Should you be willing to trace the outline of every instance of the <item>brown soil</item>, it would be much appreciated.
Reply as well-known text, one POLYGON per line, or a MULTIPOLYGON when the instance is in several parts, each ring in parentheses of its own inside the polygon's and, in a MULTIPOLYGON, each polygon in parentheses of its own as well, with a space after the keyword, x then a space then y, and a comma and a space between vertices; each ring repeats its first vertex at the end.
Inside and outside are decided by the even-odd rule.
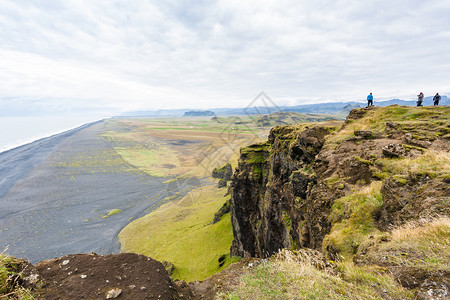
POLYGON ((214 299, 218 292, 229 292, 235 289, 238 285, 242 276, 262 261, 256 258, 247 258, 233 264, 221 272, 210 277, 203 281, 187 282, 177 280, 174 283, 161 263, 151 258, 141 255, 129 253, 101 256, 94 253, 91 254, 76 254, 39 262, 34 266, 24 261, 24 269, 23 275, 27 276, 24 282, 19 284, 29 287, 34 286, 33 291, 38 294, 37 299, 128 299, 185 299, 189 300, 206 299, 214 299), (39 282, 32 281, 32 274, 39 274, 35 277, 39 282))
POLYGON ((260 264, 262 260, 257 258, 247 258, 231 265, 222 271, 216 274, 211 276, 203 281, 197 281, 189 283, 188 285, 183 282, 177 281, 175 282, 178 287, 186 286, 190 289, 191 294, 189 299, 193 299, 197 300, 202 299, 206 300, 215 299, 216 293, 225 293, 230 292, 236 289, 240 283, 241 277, 259 264, 260 264))
POLYGON ((95 254, 84 254, 70 255, 50 260, 39 262, 35 267, 42 278, 44 282, 40 299, 107 299, 108 292, 114 289, 119 295, 109 299, 172 299, 177 298, 173 283, 163 266, 160 262, 142 255, 127 253, 102 256, 95 254))

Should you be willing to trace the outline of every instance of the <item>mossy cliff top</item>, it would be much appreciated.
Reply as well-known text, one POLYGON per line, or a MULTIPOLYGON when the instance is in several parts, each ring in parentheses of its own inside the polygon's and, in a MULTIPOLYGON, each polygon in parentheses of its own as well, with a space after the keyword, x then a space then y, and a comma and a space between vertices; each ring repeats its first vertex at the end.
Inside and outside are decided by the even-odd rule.
MULTIPOLYGON (((302 124, 274 127, 271 131, 267 142, 242 149, 240 162, 233 178, 233 185, 231 214, 235 239, 231 251, 232 255, 268 257, 285 248, 291 249, 310 248, 321 250, 325 256, 334 261, 348 261, 357 256, 360 264, 371 262, 390 269, 396 268, 396 277, 407 276, 410 283, 412 274, 421 274, 415 286, 404 284, 409 288, 417 288, 429 278, 437 278, 437 274, 448 272, 448 265, 440 263, 430 263, 449 261, 443 253, 449 253, 448 239, 443 249, 439 248, 438 257, 427 258, 427 253, 418 249, 418 245, 432 249, 434 245, 418 239, 403 256, 410 257, 414 253, 421 253, 420 263, 398 270, 400 263, 385 266, 370 255, 392 239, 392 230, 400 230, 410 222, 421 220, 427 224, 450 217, 449 191, 450 175, 450 107, 411 107, 395 106, 362 108, 351 111, 345 122, 302 124), (371 260, 364 258, 367 254, 371 260)), ((450 233, 447 221, 441 221, 439 227, 440 237, 450 233)), ((403 255, 398 251, 391 251, 394 246, 386 246, 382 249, 389 249, 391 255, 403 255)), ((425 223, 419 223, 413 228, 420 228, 425 223)))

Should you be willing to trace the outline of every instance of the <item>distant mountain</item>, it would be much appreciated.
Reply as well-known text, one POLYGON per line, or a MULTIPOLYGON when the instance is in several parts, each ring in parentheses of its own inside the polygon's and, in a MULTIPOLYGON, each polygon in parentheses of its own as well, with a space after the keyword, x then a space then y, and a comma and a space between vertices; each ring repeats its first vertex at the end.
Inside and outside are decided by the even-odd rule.
MULTIPOLYGON (((364 107, 368 104, 365 102, 356 102, 334 102, 311 104, 291 106, 252 107, 238 108, 215 108, 207 110, 219 116, 259 115, 285 111, 287 112, 308 113, 339 114, 346 114, 354 108, 364 107)), ((164 110, 148 111, 137 111, 124 113, 120 116, 182 116, 190 109, 162 109, 164 110)), ((384 101, 378 101, 375 97, 374 101, 374 105, 383 107, 396 104, 399 105, 416 106, 416 100, 405 100, 395 99, 384 101)), ((423 106, 428 106, 433 105, 433 96, 424 98, 423 106)), ((450 105, 450 99, 446 96, 441 96, 440 105, 450 105)))
POLYGON ((323 103, 304 105, 300 105, 288 107, 283 107, 281 111, 286 111, 302 113, 323 113, 334 114, 340 112, 345 112, 347 113, 353 109, 365 106, 361 103, 355 102, 334 102, 332 103, 323 103))
POLYGON ((335 115, 323 114, 301 113, 282 111, 284 112, 277 112, 270 114, 266 115, 262 115, 254 118, 253 121, 258 127, 272 127, 282 125, 286 125, 298 123, 311 122, 319 122, 331 120, 335 120, 339 119, 334 116, 335 115))
MULTIPOLYGON (((395 105, 395 104, 399 105, 412 106, 416 106, 416 101, 418 100, 407 100, 394 99, 390 100, 377 102, 375 99, 374 104, 375 106, 379 106, 384 107, 391 105, 395 105)), ((425 97, 424 100, 423 104, 424 106, 428 106, 433 105, 433 99, 434 95, 429 97, 425 97)), ((446 96, 441 96, 440 105, 450 105, 450 99, 446 96)))
POLYGON ((213 112, 208 110, 203 110, 205 111, 189 111, 185 112, 183 116, 186 117, 190 117, 207 116, 213 116, 217 115, 213 112))
POLYGON ((161 109, 163 110, 149 111, 135 111, 125 112, 119 115, 122 117, 135 117, 166 116, 182 116, 188 109, 161 109))

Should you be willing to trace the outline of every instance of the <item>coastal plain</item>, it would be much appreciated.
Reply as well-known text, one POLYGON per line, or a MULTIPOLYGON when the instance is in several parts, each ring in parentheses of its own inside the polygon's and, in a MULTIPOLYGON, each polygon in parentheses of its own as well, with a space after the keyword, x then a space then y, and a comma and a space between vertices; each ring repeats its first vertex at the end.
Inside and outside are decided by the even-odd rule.
POLYGON ((265 135, 264 130, 250 125, 235 125, 233 119, 221 123, 205 118, 188 119, 184 118, 161 119, 139 118, 116 118, 102 121, 1 153, 0 212, 0 249, 7 249, 8 254, 29 259, 31 263, 73 253, 84 253, 95 252, 100 254, 119 253, 120 247, 117 236, 122 229, 131 222, 147 214, 164 203, 181 198, 190 191, 201 186, 216 184, 208 178, 213 168, 228 160, 237 160, 238 150, 243 144, 258 141, 265 135))

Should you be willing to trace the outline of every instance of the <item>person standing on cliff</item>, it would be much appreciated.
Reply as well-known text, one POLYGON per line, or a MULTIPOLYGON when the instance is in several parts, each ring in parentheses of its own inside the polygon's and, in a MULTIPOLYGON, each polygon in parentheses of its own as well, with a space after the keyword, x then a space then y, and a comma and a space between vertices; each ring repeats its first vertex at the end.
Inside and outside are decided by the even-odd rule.
POLYGON ((367 97, 368 104, 367 107, 372 106, 373 106, 373 96, 371 92, 367 97))
POLYGON ((440 102, 441 97, 437 92, 436 94, 433 98, 434 104, 434 106, 438 106, 439 104, 439 100, 440 102))
POLYGON ((417 103, 417 107, 422 106, 424 95, 421 91, 419 95, 417 95, 418 97, 417 103))

